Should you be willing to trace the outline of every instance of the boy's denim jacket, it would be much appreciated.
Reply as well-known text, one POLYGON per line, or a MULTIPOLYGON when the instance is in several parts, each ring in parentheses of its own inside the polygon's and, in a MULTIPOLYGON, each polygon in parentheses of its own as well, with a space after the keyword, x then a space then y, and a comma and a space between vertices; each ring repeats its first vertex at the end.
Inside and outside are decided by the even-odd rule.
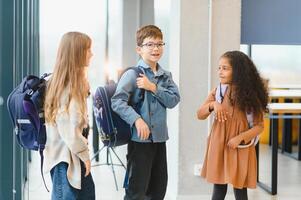
POLYGON ((176 106, 180 100, 178 88, 172 79, 171 73, 161 68, 161 66, 157 63, 157 72, 155 75, 149 66, 141 59, 136 66, 141 67, 148 79, 152 82, 156 84, 157 88, 156 92, 146 91, 144 96, 144 100, 141 107, 139 115, 132 106, 128 105, 129 100, 134 103, 139 101, 139 94, 136 82, 137 76, 135 70, 129 70, 125 72, 119 81, 116 91, 111 100, 111 107, 117 114, 131 126, 132 132, 132 141, 141 142, 164 142, 168 140, 167 118, 166 113, 166 108, 172 108, 176 106), (151 132, 150 137, 146 140, 142 140, 138 137, 136 128, 134 123, 140 116, 147 124, 151 132))

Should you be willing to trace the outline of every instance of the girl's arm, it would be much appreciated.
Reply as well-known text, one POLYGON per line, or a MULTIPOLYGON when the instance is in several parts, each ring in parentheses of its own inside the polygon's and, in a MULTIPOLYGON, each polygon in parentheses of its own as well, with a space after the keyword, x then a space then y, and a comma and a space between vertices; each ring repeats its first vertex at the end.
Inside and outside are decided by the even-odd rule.
POLYGON ((197 118, 201 120, 203 120, 207 118, 211 113, 214 109, 215 95, 215 93, 216 89, 215 89, 211 91, 208 96, 204 103, 201 105, 197 112, 197 118))
POLYGON ((248 143, 254 138, 261 133, 264 129, 264 123, 263 119, 264 115, 263 113, 258 116, 254 117, 254 124, 252 128, 240 134, 241 140, 241 141, 245 141, 243 142, 248 143))
POLYGON ((65 111, 59 111, 56 118, 56 122, 58 129, 60 135, 63 141, 68 147, 72 153, 76 155, 84 162, 90 160, 89 156, 88 143, 87 139, 82 135, 83 125, 81 122, 81 118, 83 117, 79 112, 79 107, 77 103, 77 102, 72 99, 70 102, 69 109, 69 114, 65 111))
POLYGON ((247 144, 254 138, 261 133, 264 129, 263 114, 259 114, 261 115, 256 117, 255 116, 253 124, 254 123, 253 127, 235 137, 229 140, 231 141, 228 142, 228 146, 234 149, 238 147, 237 146, 243 142, 243 143, 247 144))

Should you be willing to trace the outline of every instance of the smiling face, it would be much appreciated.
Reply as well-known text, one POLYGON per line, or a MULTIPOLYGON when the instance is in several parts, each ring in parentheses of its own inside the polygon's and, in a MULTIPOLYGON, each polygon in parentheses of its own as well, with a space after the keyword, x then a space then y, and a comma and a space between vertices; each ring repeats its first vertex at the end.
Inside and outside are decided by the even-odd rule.
POLYGON ((161 57, 163 53, 164 42, 159 38, 149 38, 149 37, 144 39, 142 44, 141 46, 137 46, 136 49, 137 52, 148 65, 152 66, 156 66, 157 63, 161 57))
POLYGON ((222 57, 221 57, 219 61, 218 73, 220 81, 220 83, 225 84, 231 84, 232 80, 232 73, 233 71, 229 61, 228 58, 222 57))

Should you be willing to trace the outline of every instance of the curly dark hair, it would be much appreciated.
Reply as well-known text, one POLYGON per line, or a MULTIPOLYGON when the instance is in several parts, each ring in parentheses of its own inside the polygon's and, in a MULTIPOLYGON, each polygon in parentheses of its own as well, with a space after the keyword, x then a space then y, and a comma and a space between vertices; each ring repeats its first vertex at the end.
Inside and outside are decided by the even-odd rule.
POLYGON ((238 105, 241 110, 248 112, 252 112, 256 115, 260 115, 263 112, 268 112, 267 108, 268 100, 268 94, 267 85, 261 77, 255 65, 249 57, 245 54, 239 51, 228 51, 221 56, 222 58, 226 58, 229 62, 232 67, 232 79, 233 91, 234 95, 232 97, 233 102, 238 105))

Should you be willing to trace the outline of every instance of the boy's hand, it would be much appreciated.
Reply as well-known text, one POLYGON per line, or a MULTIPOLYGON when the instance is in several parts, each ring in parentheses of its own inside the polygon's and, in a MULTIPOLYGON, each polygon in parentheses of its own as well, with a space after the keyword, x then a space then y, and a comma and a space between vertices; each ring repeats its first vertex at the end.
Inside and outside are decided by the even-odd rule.
POLYGON ((227 120, 227 116, 228 112, 224 109, 220 103, 216 102, 214 102, 214 109, 215 115, 215 119, 219 121, 219 122, 223 122, 227 120))
POLYGON ((150 132, 148 125, 146 124, 142 118, 138 118, 135 122, 135 124, 137 131, 138 137, 143 140, 144 140, 148 139, 150 132))
POLYGON ((136 80, 137 86, 138 88, 143 89, 150 91, 154 93, 156 90, 156 85, 149 80, 145 75, 146 74, 139 74, 139 76, 136 80))

